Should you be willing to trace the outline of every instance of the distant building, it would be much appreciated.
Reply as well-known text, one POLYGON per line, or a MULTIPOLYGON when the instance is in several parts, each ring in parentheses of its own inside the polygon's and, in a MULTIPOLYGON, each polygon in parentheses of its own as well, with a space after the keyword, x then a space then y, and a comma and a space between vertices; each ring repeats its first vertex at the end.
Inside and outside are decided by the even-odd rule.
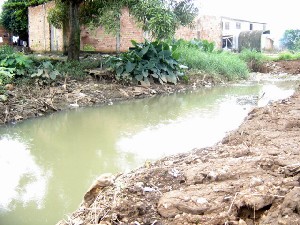
POLYGON ((226 50, 240 51, 244 48, 254 49, 258 51, 262 51, 263 50, 267 51, 273 49, 273 44, 274 42, 270 35, 270 31, 267 28, 267 23, 248 21, 246 20, 236 19, 228 17, 221 17, 222 25, 222 48, 226 50))

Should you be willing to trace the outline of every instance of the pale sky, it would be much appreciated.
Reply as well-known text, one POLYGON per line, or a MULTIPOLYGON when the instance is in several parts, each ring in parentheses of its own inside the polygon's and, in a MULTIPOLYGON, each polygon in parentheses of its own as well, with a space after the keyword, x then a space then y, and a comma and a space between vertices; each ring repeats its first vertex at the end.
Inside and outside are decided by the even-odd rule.
POLYGON ((223 16, 232 17, 232 18, 249 20, 253 22, 263 22, 267 23, 267 27, 275 37, 280 36, 284 30, 289 29, 300 29, 300 0, 286 0, 282 1, 268 0, 195 0, 195 3, 199 6, 199 12, 201 16, 201 14, 223 16))
POLYGON ((2 6, 4 2, 4 0, 0 0, 0 13, 2 10, 2 6))

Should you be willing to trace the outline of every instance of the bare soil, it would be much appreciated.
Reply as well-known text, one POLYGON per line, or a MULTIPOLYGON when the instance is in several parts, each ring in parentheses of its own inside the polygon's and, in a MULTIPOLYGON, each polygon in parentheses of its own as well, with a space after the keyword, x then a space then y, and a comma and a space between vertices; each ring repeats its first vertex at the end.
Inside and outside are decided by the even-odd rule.
MULTIPOLYGON (((107 174, 101 175, 83 196, 83 200, 78 209, 67 218, 57 224, 119 224, 142 225, 227 224, 249 225, 256 224, 286 224, 295 225, 300 224, 300 88, 290 98, 270 104, 265 107, 253 109, 248 115, 243 124, 217 144, 209 148, 195 149, 190 152, 167 157, 152 163, 148 162, 142 167, 132 172, 113 175, 107 174)), ((151 96, 157 94, 171 93, 205 85, 212 85, 217 82, 203 76, 193 79, 189 84, 167 85, 154 85, 150 87, 120 85, 105 79, 98 80, 91 78, 82 82, 69 80, 59 86, 29 89, 18 87, 11 91, 8 101, 0 103, 0 123, 14 122, 27 118, 39 116, 52 112, 72 107, 96 104, 109 104, 114 101, 151 96)), ((272 74, 299 74, 300 61, 285 61, 265 65, 272 74)))

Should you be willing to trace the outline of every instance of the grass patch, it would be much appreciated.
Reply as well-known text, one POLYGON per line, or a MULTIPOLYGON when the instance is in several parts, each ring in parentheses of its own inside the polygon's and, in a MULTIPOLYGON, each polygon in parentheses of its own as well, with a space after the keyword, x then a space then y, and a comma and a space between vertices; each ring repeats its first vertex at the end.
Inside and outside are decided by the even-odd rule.
POLYGON ((275 61, 284 60, 296 60, 300 59, 300 52, 295 53, 291 52, 281 52, 275 60, 275 61))
POLYGON ((258 52, 255 50, 243 49, 239 55, 240 59, 241 59, 247 63, 249 69, 253 72, 262 72, 266 69, 263 66, 263 65, 266 61, 270 60, 272 60, 260 52, 258 52))
POLYGON ((235 54, 227 52, 206 52, 202 51, 197 48, 193 47, 184 46, 180 45, 176 51, 181 54, 180 62, 185 65, 187 65, 190 69, 199 70, 209 74, 215 75, 219 75, 224 77, 229 81, 241 79, 245 79, 248 77, 249 71, 246 63, 235 54))

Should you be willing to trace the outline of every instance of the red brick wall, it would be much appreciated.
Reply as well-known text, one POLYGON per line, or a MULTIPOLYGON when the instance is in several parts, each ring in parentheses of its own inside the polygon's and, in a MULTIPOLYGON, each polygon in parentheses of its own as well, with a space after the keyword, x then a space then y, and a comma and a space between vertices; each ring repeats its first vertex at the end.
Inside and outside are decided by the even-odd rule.
POLYGON ((2 27, 0 25, 0 37, 2 37, 2 41, 4 42, 0 42, 0 45, 4 45, 9 44, 10 36, 8 32, 2 27))
POLYGON ((197 21, 197 33, 198 31, 197 38, 200 39, 205 39, 212 42, 215 42, 217 48, 221 49, 222 47, 222 26, 221 19, 220 17, 212 16, 201 16, 197 21))
POLYGON ((197 38, 197 27, 196 24, 193 28, 187 27, 183 27, 183 26, 178 29, 175 34, 175 39, 180 39, 191 40, 195 38, 197 38))
POLYGON ((143 33, 144 33, 142 29, 138 27, 137 23, 134 20, 129 14, 128 9, 123 9, 125 10, 122 10, 120 35, 121 43, 121 51, 127 51, 130 46, 131 48, 131 40, 134 40, 138 42, 142 42, 144 41, 144 37, 143 33))
MULTIPOLYGON (((103 28, 101 27, 93 31, 89 31, 89 30, 83 27, 81 31, 81 49, 84 49, 86 45, 86 47, 93 47, 97 51, 109 53, 116 52, 116 44, 117 46, 116 36, 110 34, 106 34, 103 28)), ((128 9, 123 9, 122 12, 120 27, 120 51, 124 52, 128 50, 131 46, 131 40, 134 40, 138 42, 143 42, 144 38, 143 37, 143 33, 142 29, 138 27, 134 20, 129 14, 128 9)))
MULTIPOLYGON (((47 13, 50 8, 54 6, 54 2, 50 2, 39 6, 29 8, 29 45, 32 50, 37 51, 50 51, 50 26, 47 20, 47 13)), ((177 39, 181 38, 189 40, 194 39, 192 38, 205 39, 216 42, 216 48, 221 48, 222 44, 222 36, 221 19, 213 16, 201 16, 195 21, 195 25, 193 28, 185 27, 180 27, 175 34, 175 38, 177 39)), ((97 51, 108 53, 116 52, 116 37, 113 35, 105 33, 102 27, 92 31, 86 28, 82 27, 81 32, 81 50, 90 49, 97 51)), ((130 15, 127 9, 123 9, 122 12, 120 28, 120 51, 127 51, 130 46, 131 48, 131 40, 134 40, 138 42, 144 42, 144 37, 142 29, 138 27, 134 20, 130 15)), ((58 50, 63 51, 63 39, 61 30, 57 30, 58 38, 58 50)))
MULTIPOLYGON (((28 18, 29 22, 28 26, 29 32, 29 47, 34 51, 50 51, 51 49, 50 34, 51 36, 50 29, 50 25, 47 19, 49 9, 53 8, 54 6, 54 2, 50 2, 34 7, 29 7, 28 10, 28 18)), ((58 51, 62 51, 63 47, 62 31, 57 29, 56 28, 55 35, 57 39, 58 47, 58 51)))

